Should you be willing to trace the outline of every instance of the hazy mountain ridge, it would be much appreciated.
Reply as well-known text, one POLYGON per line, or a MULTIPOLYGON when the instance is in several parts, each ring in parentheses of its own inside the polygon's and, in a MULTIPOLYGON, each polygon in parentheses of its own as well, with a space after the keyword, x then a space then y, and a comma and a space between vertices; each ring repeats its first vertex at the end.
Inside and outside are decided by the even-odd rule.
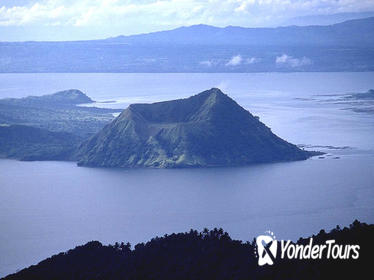
POLYGON ((295 17, 285 20, 282 25, 296 25, 300 26, 315 25, 329 25, 338 23, 350 20, 366 18, 374 16, 374 11, 370 12, 346 12, 330 14, 325 14, 302 16, 295 17))
POLYGON ((22 98, 10 98, 0 99, 0 104, 5 104, 19 106, 27 107, 31 107, 36 106, 36 107, 47 106, 51 106, 55 107, 62 106, 69 106, 87 103, 93 103, 94 101, 82 92, 76 89, 67 90, 61 91, 51 94, 39 96, 30 96, 22 98))
POLYGON ((278 71, 282 72, 305 71, 374 71, 374 17, 369 18, 352 20, 337 24, 326 26, 293 26, 273 28, 246 28, 229 26, 225 28, 221 28, 204 25, 198 25, 171 30, 131 36, 122 36, 103 40, 60 42, 0 42, 0 72, 257 72, 278 71))
POLYGON ((282 25, 296 25, 300 26, 315 25, 330 25, 356 19, 360 19, 364 18, 373 17, 374 15, 374 11, 369 12, 345 12, 330 14, 325 14, 302 16, 295 17, 285 20, 282 25))
POLYGON ((179 28, 167 31, 163 31, 146 34, 123 36, 107 39, 108 41, 112 42, 132 44, 152 44, 171 45, 175 44, 198 45, 224 45, 228 46, 233 45, 258 46, 357 46, 358 43, 362 46, 374 46, 374 17, 370 17, 363 19, 355 19, 331 25, 323 26, 316 25, 308 26, 290 26, 271 28, 248 28, 237 26, 229 26, 221 28, 202 24, 179 28), (352 31, 360 29, 360 32, 352 32, 352 31))
POLYGON ((112 167, 156 167, 160 168, 181 167, 202 167, 247 165, 255 163, 298 160, 306 159, 315 154, 300 149, 273 134, 271 130, 233 100, 223 93, 219 89, 213 88, 186 99, 175 100, 150 104, 132 104, 125 110, 109 125, 81 146, 78 165, 87 166, 112 167))

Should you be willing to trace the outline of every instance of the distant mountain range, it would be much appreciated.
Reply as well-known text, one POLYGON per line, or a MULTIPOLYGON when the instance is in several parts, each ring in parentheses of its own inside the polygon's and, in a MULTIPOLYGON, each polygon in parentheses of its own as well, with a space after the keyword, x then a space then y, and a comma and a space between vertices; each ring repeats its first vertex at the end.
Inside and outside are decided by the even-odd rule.
POLYGON ((0 99, 0 104, 5 104, 15 106, 20 106, 28 108, 29 107, 49 107, 47 108, 53 107, 53 108, 57 107, 61 108, 62 107, 69 107, 81 104, 90 103, 94 103, 94 101, 82 92, 79 90, 73 89, 69 89, 71 90, 67 90, 56 92, 56 93, 39 96, 30 96, 22 98, 10 98, 0 99))
POLYGON ((218 89, 213 88, 186 99, 175 100, 150 104, 132 104, 125 110, 110 124, 81 146, 78 165, 85 166, 108 167, 153 167, 160 168, 193 167, 236 166, 258 163, 303 160, 318 153, 304 151, 278 137, 267 127, 255 117, 218 89))
POLYGON ((247 28, 235 26, 230 26, 223 28, 200 24, 187 27, 181 27, 173 30, 156 32, 152 33, 128 36, 123 36, 107 39, 106 42, 119 43, 131 45, 161 45, 165 46, 174 45, 208 45, 241 46, 269 46, 318 47, 358 46, 374 47, 374 16, 369 18, 352 20, 336 24, 324 26, 292 26, 272 28, 247 28))
POLYGON ((0 72, 255 72, 278 71, 284 72, 295 71, 374 71, 374 17, 369 17, 326 26, 293 26, 273 28, 246 28, 230 26, 221 28, 205 25, 199 25, 178 28, 173 30, 130 36, 122 36, 101 40, 61 42, 0 42, 0 72))
POLYGON ((366 18, 374 16, 374 10, 369 12, 346 12, 330 14, 323 14, 315 15, 301 16, 288 19, 284 21, 281 25, 285 26, 294 25, 302 26, 313 25, 330 25, 350 20, 366 18))

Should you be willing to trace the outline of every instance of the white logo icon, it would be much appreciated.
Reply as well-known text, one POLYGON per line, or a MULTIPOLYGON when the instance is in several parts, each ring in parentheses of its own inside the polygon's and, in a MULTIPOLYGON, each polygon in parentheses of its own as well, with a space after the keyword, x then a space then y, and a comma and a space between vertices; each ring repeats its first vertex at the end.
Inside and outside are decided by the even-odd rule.
POLYGON ((261 266, 266 264, 271 265, 273 265, 277 254, 277 242, 275 238, 271 232, 268 232, 273 236, 265 235, 261 235, 257 237, 256 241, 258 257, 258 265, 261 266))

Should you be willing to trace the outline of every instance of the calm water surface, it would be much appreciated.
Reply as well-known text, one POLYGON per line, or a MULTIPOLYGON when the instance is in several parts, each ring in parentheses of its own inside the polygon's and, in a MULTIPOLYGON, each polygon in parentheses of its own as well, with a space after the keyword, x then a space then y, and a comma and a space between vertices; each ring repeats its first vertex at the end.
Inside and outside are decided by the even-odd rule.
POLYGON ((103 106, 124 108, 131 102, 150 102, 185 97, 212 87, 219 87, 262 120, 278 135, 296 144, 345 146, 349 149, 323 149, 330 154, 323 159, 315 158, 306 161, 260 165, 238 168, 163 170, 130 170, 83 168, 69 162, 22 162, 11 160, 0 160, 0 277, 35 263, 51 255, 91 240, 98 240, 106 244, 117 241, 144 242, 157 235, 203 228, 222 227, 234 238, 248 240, 269 229, 275 232, 278 238, 293 239, 315 233, 322 228, 328 229, 339 224, 345 227, 355 219, 374 224, 374 119, 372 114, 352 112, 340 104, 301 100, 324 94, 341 94, 353 92, 363 92, 374 87, 374 73, 304 73, 290 74, 271 73, 267 74, 0 74, 0 98, 44 94, 70 88, 79 88, 97 101, 114 100, 115 104, 97 104, 103 106))

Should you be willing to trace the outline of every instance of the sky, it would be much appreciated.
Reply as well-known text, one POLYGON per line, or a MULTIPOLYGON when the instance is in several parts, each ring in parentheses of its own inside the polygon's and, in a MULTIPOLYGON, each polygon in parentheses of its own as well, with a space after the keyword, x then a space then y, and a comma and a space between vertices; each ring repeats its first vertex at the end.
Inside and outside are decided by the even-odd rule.
POLYGON ((74 40, 97 39, 112 37, 120 35, 129 35, 170 29, 197 24, 207 24, 222 27, 232 25, 247 27, 269 27, 283 25, 289 20, 296 17, 345 13, 356 13, 374 11, 374 0, 100 0, 38 0, 34 1, 26 0, 0 0, 0 41, 53 40, 74 40))

